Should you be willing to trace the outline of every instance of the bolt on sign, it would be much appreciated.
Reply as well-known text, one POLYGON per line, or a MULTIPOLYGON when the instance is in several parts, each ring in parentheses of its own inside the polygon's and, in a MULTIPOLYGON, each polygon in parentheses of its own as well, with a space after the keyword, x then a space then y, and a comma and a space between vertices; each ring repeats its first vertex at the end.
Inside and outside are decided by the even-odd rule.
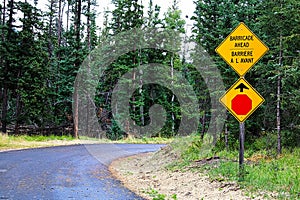
POLYGON ((244 122, 260 105, 264 102, 264 98, 243 78, 240 78, 237 82, 233 84, 229 90, 220 98, 220 102, 224 105, 239 122, 244 122))
POLYGON ((249 69, 269 50, 267 46, 246 26, 242 21, 227 37, 215 50, 240 76, 244 76, 249 69))

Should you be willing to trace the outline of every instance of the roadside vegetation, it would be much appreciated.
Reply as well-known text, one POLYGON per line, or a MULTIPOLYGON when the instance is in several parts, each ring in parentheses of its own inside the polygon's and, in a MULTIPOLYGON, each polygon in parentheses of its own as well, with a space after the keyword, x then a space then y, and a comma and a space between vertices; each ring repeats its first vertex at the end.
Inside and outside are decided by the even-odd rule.
POLYGON ((73 137, 65 135, 61 136, 57 136, 53 135, 47 136, 38 135, 32 136, 25 135, 17 136, 4 134, 0 134, 0 151, 3 150, 10 150, 17 149, 32 148, 45 147, 52 146, 69 144, 73 144, 80 141, 74 139, 73 137))
POLYGON ((3 134, 0 133, 0 151, 3 150, 24 149, 25 148, 36 148, 53 146, 66 145, 80 144, 97 143, 120 143, 143 144, 165 144, 170 143, 174 140, 170 138, 128 138, 116 141, 114 141, 107 139, 100 139, 90 138, 83 136, 79 138, 81 139, 76 139, 70 135, 60 135, 62 136, 52 135, 47 136, 41 135, 31 135, 33 136, 25 135, 19 135, 19 136, 3 134))
MULTIPOLYGON (((145 193, 149 194, 150 197, 151 195, 152 200, 166 200, 167 196, 165 194, 161 194, 157 191, 153 189, 148 190, 150 191, 145 191, 145 193)), ((170 200, 168 199, 172 200, 177 200, 177 196, 178 195, 174 194, 169 198, 167 199, 170 200)))
POLYGON ((257 139, 255 143, 251 144, 246 144, 245 153, 245 172, 244 179, 240 181, 239 173, 238 154, 239 154, 238 150, 234 147, 227 149, 222 145, 225 141, 219 140, 216 146, 208 152, 200 149, 203 144, 198 136, 193 136, 183 141, 179 141, 171 145, 174 152, 180 155, 180 159, 168 165, 167 169, 172 170, 192 170, 198 172, 204 173, 209 175, 211 181, 225 182, 237 182, 240 188, 245 190, 247 195, 254 198, 257 194, 267 199, 269 198, 284 199, 300 199, 300 150, 299 146, 283 148, 282 154, 278 155, 276 153, 276 147, 271 147, 270 144, 276 144, 276 142, 272 141, 267 135, 257 139), (189 144, 185 142, 189 140, 189 144))

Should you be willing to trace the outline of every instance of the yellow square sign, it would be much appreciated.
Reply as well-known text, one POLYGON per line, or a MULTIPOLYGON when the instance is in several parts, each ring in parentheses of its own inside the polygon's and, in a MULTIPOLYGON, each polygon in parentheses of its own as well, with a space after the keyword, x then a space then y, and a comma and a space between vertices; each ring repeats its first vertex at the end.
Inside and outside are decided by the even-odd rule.
POLYGON ((229 90, 220 98, 220 102, 224 105, 239 122, 244 122, 260 105, 264 102, 264 98, 243 78, 240 78, 237 82, 233 84, 229 90))
POLYGON ((269 50, 267 46, 246 26, 242 21, 223 42, 217 47, 215 51, 237 72, 240 76, 244 76, 249 69, 269 50))

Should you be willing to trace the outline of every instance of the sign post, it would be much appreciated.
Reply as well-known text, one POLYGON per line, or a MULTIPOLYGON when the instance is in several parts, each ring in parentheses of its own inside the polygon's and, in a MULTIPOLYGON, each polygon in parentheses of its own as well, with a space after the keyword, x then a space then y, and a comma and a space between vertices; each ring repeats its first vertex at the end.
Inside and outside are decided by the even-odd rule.
POLYGON ((240 78, 237 82, 232 85, 220 99, 220 103, 224 105, 227 109, 239 122, 239 127, 240 131, 239 140, 240 145, 239 152, 239 179, 244 181, 244 152, 245 130, 245 120, 264 102, 264 98, 244 79, 245 74, 249 71, 252 66, 257 63, 262 56, 270 49, 266 46, 242 21, 215 50, 225 61, 229 65, 239 74, 240 78))
POLYGON ((245 133, 245 124, 244 122, 240 122, 239 127, 240 128, 239 141, 240 145, 239 150, 239 179, 240 181, 244 180, 244 150, 245 133))

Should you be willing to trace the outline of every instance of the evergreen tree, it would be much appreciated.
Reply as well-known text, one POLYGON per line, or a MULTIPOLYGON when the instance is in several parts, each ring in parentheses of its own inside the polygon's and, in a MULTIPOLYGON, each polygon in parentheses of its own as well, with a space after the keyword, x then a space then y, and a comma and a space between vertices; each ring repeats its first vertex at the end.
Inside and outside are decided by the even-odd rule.
MULTIPOLYGON (((173 30, 177 32, 179 34, 184 34, 185 32, 184 26, 186 21, 181 18, 181 11, 178 6, 178 1, 174 0, 172 6, 168 8, 168 10, 165 14, 165 16, 163 22, 164 28, 167 30, 173 30)), ((177 117, 178 118, 180 111, 180 105, 178 105, 178 101, 176 104, 175 102, 175 98, 176 98, 174 94, 171 94, 169 98, 166 95, 165 98, 166 102, 163 103, 168 107, 167 118, 167 124, 170 124, 168 132, 171 132, 171 136, 175 134, 175 126, 179 126, 177 117)), ((174 86, 174 72, 175 70, 180 71, 182 71, 182 64, 180 60, 179 55, 173 52, 170 52, 166 55, 165 60, 166 64, 171 67, 170 68, 170 78, 172 79, 172 83, 174 86)), ((178 41, 177 45, 179 49, 182 41, 178 41)))
POLYGON ((293 138, 299 141, 297 134, 289 134, 297 132, 295 127, 295 122, 299 121, 299 116, 296 115, 292 118, 290 117, 292 112, 299 111, 298 103, 294 101, 296 98, 298 81, 296 80, 299 74, 298 72, 299 56, 299 48, 300 38, 299 34, 300 28, 299 23, 300 17, 298 12, 300 5, 298 1, 290 0, 279 0, 264 3, 261 7, 262 13, 261 17, 259 17, 259 26, 262 31, 266 35, 265 40, 270 49, 267 66, 259 68, 260 74, 260 78, 264 76, 266 88, 263 88, 268 95, 266 95, 268 103, 268 113, 272 115, 267 114, 265 120, 267 123, 267 130, 272 130, 276 129, 277 135, 277 153, 280 154, 282 149, 281 138, 282 132, 288 135, 286 139, 293 142, 293 138))
POLYGON ((137 28, 142 26, 143 22, 143 8, 142 4, 137 1, 139 0, 112 0, 112 2, 116 9, 115 8, 112 12, 112 19, 110 25, 110 31, 111 29, 113 35, 117 34, 123 31, 129 30, 132 28, 137 27, 137 28))
POLYGON ((13 0, 9 0, 7 8, 4 1, 3 12, 3 23, 1 29, 2 40, 1 47, 2 52, 1 53, 1 60, 2 64, 1 68, 1 81, 3 90, 2 95, 2 114, 1 118, 2 130, 3 134, 7 132, 7 124, 9 123, 8 108, 8 103, 10 98, 10 94, 14 87, 12 76, 10 72, 15 55, 15 51, 17 43, 16 39, 17 35, 16 31, 13 29, 15 20, 14 20, 13 16, 15 13, 15 4, 13 0), (5 20, 7 15, 9 16, 6 22, 5 20), (5 11, 7 10, 7 13, 5 11))
POLYGON ((17 75, 16 80, 16 101, 15 116, 16 120, 15 125, 15 134, 18 134, 18 127, 21 121, 29 121, 35 124, 39 127, 45 126, 48 121, 46 121, 48 112, 47 96, 48 92, 46 80, 48 73, 47 56, 44 48, 42 47, 47 43, 43 43, 43 39, 40 33, 43 29, 42 23, 40 23, 41 13, 38 9, 28 3, 18 2, 17 6, 19 11, 23 12, 24 17, 19 20, 22 22, 22 29, 19 33, 19 44, 17 52, 18 61, 14 70, 16 70, 15 74, 17 75))
MULTIPOLYGON (((99 91, 98 99, 99 99, 98 105, 103 109, 108 110, 105 112, 110 112, 111 108, 110 103, 111 94, 113 89, 119 78, 131 68, 134 68, 140 64, 140 59, 138 49, 121 56, 111 64, 108 71, 105 73, 105 77, 101 77, 102 81, 100 83, 98 91, 99 91)), ((114 0, 111 2, 115 5, 115 9, 112 12, 112 19, 109 24, 108 29, 110 34, 115 35, 124 31, 130 30, 133 28, 140 28, 143 23, 143 6, 136 0, 133 1, 129 0, 114 0)), ((121 130, 114 126, 109 128, 108 137, 115 139, 119 138, 122 134, 121 130)), ((132 83, 135 84, 137 80, 135 80, 136 74, 135 70, 132 75, 132 83)), ((136 109, 135 100, 133 100, 132 103, 134 110, 136 109)), ((139 116, 131 116, 136 120, 139 116)), ((114 122, 113 125, 117 125, 114 122)))
POLYGON ((148 26, 146 27, 152 28, 156 27, 157 28, 161 27, 163 23, 162 24, 162 19, 159 18, 160 11, 161 7, 157 5, 153 5, 153 1, 151 0, 149 1, 148 10, 148 17, 146 19, 146 23, 144 23, 148 26))

